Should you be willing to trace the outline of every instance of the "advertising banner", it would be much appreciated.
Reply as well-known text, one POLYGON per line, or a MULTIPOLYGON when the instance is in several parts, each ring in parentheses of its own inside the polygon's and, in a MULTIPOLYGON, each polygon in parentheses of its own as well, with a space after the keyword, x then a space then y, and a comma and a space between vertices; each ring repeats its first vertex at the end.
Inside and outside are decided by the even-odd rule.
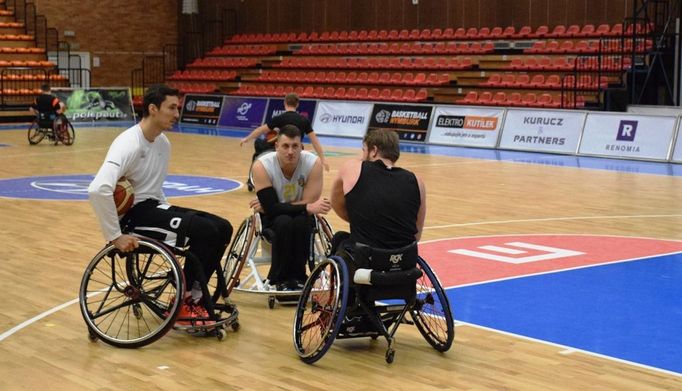
POLYGON ((579 154, 615 157, 644 159, 667 160, 673 136, 676 121, 676 117, 666 116, 653 116, 629 115, 622 113, 615 114, 599 113, 589 113, 587 117, 579 150, 579 154))
POLYGON ((316 134, 323 135, 337 136, 356 137, 363 138, 367 129, 372 108, 372 103, 339 102, 337 101, 319 101, 317 106, 315 118, 313 122, 313 128, 316 134))
MULTIPOLYGON (((262 122, 266 122, 271 118, 281 114, 285 111, 284 106, 284 99, 270 99, 269 102, 265 118, 262 122)), ((315 110, 317 101, 312 100, 299 100, 299 106, 297 110, 298 113, 307 118, 312 122, 314 118, 315 110)))
POLYGON ((219 126, 238 128, 246 128, 250 129, 258 127, 263 123, 263 119, 267 104, 267 98, 248 98, 225 96, 223 102, 223 108, 218 122, 219 126))
POLYGON ((52 93, 60 99, 67 107, 65 114, 68 119, 73 122, 114 121, 133 121, 135 120, 130 91, 128 88, 119 87, 121 88, 92 88, 82 89, 60 88, 53 88, 52 93))
POLYGON ((378 128, 395 130, 398 134, 401 140, 421 142, 425 142, 433 108, 432 106, 412 105, 386 104, 374 104, 369 126, 371 128, 378 128))
POLYGON ((444 106, 435 106, 434 111, 434 117, 429 134, 429 143, 438 144, 492 148, 496 146, 505 110, 500 108, 444 106))
POLYGON ((504 149, 560 153, 566 153, 575 154, 577 151, 581 133, 587 113, 576 111, 564 111, 508 109, 498 148, 504 149))
POLYGON ((183 108, 181 116, 180 122, 201 125, 217 125, 220 115, 223 99, 223 95, 201 95, 187 94, 184 98, 183 108))

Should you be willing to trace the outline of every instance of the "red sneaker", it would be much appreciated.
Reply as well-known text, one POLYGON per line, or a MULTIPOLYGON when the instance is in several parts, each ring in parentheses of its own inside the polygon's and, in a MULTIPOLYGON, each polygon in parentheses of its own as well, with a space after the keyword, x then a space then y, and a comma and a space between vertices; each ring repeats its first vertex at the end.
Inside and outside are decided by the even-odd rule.
POLYGON ((199 304, 196 304, 190 301, 191 302, 185 302, 181 305, 176 322, 177 325, 186 326, 208 326, 216 323, 214 321, 209 319, 209 315, 206 309, 199 304))

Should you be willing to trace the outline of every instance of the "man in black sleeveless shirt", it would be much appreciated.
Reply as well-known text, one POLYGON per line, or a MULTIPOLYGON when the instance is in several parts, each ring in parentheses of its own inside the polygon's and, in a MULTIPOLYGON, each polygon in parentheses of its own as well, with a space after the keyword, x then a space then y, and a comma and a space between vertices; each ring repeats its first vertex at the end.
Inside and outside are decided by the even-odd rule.
MULTIPOLYGON (((368 131, 363 141, 362 160, 353 160, 345 162, 340 169, 332 185, 331 201, 333 209, 343 219, 350 223, 350 242, 365 244, 375 248, 392 249, 406 246, 420 239, 424 223, 426 210, 424 183, 410 171, 394 166, 400 155, 398 135, 393 131, 376 129, 368 131)), ((335 239, 335 245, 342 238, 342 234, 335 239)))
POLYGON ((46 120, 47 119, 53 120, 57 114, 63 112, 64 104, 55 96, 51 94, 51 89, 49 85, 45 84, 40 86, 41 93, 34 101, 30 108, 31 112, 36 115, 43 114, 46 120))

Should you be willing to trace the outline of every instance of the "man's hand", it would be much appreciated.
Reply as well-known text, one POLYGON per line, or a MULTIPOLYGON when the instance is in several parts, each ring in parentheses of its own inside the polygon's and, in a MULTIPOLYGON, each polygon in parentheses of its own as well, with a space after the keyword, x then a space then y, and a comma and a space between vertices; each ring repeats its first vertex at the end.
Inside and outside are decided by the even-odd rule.
POLYGON ((242 144, 248 143, 250 141, 248 137, 245 137, 240 140, 240 147, 244 145, 242 144))
POLYGON ((321 161, 322 166, 323 166, 325 171, 327 172, 331 171, 330 170, 329 164, 326 161, 326 159, 320 159, 321 161))
POLYGON ((328 198, 322 197, 315 202, 306 204, 306 209, 309 214, 326 214, 331 208, 331 204, 328 198))
POLYGON ((139 241, 137 237, 130 235, 124 234, 116 238, 112 242, 117 249, 123 252, 129 252, 139 247, 139 241))
POLYGON ((250 209, 251 208, 256 212, 260 213, 264 213, 264 210, 261 205, 258 199, 257 198, 249 202, 250 209))

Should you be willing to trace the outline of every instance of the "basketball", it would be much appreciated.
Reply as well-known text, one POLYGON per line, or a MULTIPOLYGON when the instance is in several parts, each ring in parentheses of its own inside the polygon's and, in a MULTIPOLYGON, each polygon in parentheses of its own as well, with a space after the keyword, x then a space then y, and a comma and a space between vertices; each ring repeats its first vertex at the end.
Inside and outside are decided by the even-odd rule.
POLYGON ((276 141, 278 134, 278 128, 271 130, 267 133, 266 134, 265 138, 268 143, 273 143, 276 141))
POLYGON ((133 204, 134 200, 134 191, 133 187, 129 181, 125 177, 121 177, 117 182, 114 192, 113 196, 117 211, 119 217, 124 215, 129 211, 133 204))

